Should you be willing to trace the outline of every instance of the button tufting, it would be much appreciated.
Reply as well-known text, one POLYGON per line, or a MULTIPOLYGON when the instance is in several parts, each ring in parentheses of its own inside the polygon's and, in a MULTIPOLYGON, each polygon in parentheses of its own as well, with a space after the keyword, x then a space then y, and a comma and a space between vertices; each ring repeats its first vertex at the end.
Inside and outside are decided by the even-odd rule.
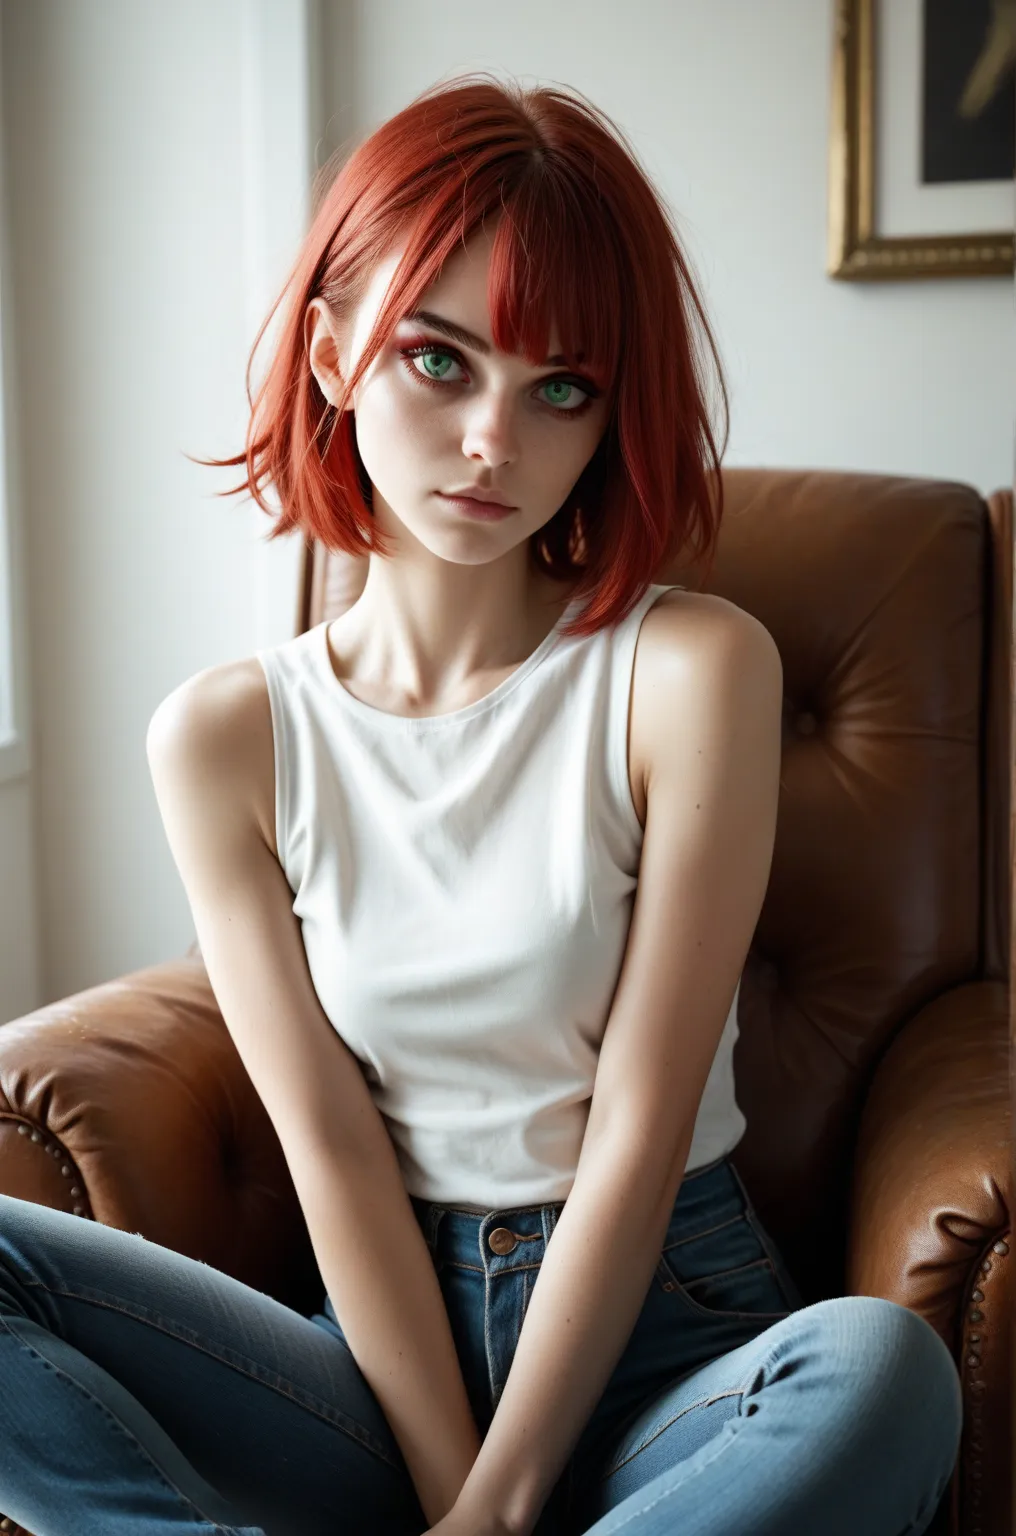
POLYGON ((489 1234, 488 1243, 491 1250, 498 1255, 505 1255, 511 1252, 517 1245, 517 1240, 512 1232, 505 1228, 500 1227, 495 1229, 489 1234))

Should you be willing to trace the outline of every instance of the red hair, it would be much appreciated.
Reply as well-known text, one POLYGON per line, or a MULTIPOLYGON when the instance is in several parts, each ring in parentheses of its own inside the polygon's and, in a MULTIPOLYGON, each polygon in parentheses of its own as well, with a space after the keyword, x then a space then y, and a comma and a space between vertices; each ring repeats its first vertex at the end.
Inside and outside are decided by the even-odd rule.
POLYGON ((318 179, 326 184, 295 266, 253 343, 246 376, 251 416, 244 453, 199 463, 246 466, 246 479, 221 495, 248 491, 267 513, 262 487, 274 484, 282 508, 268 539, 299 529, 307 539, 351 554, 390 553, 370 514, 371 487, 356 447, 353 413, 342 408, 404 314, 412 311, 456 247, 489 219, 498 221, 490 261, 487 296, 494 346, 538 366, 547 354, 551 324, 558 325, 562 354, 605 380, 611 409, 601 442, 561 508, 528 541, 533 568, 575 584, 572 597, 589 599, 566 633, 589 634, 624 617, 666 563, 686 547, 712 565, 723 503, 719 461, 726 443, 728 399, 715 340, 665 207, 620 130, 583 96, 545 87, 526 90, 483 73, 429 88, 360 143, 334 174, 331 162, 318 179), (303 327, 307 304, 321 295, 338 317, 356 310, 376 265, 398 242, 406 246, 373 329, 337 407, 326 401, 308 364, 303 327), (262 337, 283 299, 286 303, 275 351, 256 398, 251 399, 251 369, 262 337), (711 424, 705 362, 711 361, 723 406, 724 441, 718 448, 711 424))

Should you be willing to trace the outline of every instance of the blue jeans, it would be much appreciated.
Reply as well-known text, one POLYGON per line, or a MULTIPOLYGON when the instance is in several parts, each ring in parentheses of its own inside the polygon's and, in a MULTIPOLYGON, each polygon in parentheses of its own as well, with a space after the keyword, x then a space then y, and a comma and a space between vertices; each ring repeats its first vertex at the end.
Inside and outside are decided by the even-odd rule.
MULTIPOLYGON (((0 1511, 38 1536, 212 1536, 417 1536, 428 1528, 398 1445, 348 1347, 328 1297, 310 1319, 215 1269, 139 1236, 0 1194, 0 1511)), ((539 1518, 537 1536, 854 1536, 904 1536, 925 1531, 950 1479, 959 1445, 963 1405, 958 1374, 946 1345, 919 1315, 884 1299, 850 1295, 805 1306, 728 1158, 686 1174, 672 1212, 661 1257, 629 1341, 539 1518)), ((476 1213, 412 1199, 435 1264, 478 1427, 485 1434, 507 1376, 539 1267, 563 1203, 476 1213)))

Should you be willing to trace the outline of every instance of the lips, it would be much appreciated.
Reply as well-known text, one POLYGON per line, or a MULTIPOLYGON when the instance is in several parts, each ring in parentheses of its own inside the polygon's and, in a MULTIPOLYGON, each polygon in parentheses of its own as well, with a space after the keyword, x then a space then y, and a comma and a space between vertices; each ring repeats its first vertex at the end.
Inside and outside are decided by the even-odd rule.
POLYGON ((518 509, 499 502, 479 499, 472 496, 459 496, 438 492, 437 494, 450 506, 466 515, 487 519, 499 519, 507 516, 518 509))
POLYGON ((438 493, 453 499, 468 499, 480 501, 488 504, 501 506, 507 509, 514 509, 513 504, 504 503, 501 498, 497 497, 488 489, 483 488, 478 485, 451 492, 444 492, 438 493))

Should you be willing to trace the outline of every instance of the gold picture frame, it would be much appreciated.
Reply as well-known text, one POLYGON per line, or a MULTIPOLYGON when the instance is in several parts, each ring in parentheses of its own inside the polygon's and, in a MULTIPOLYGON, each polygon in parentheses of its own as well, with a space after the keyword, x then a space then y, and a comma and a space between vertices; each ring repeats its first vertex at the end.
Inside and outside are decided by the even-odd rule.
POLYGON ((983 275, 1012 275, 1014 266, 1014 237, 1012 231, 928 236, 880 236, 874 229, 875 199, 875 33, 877 0, 836 0, 829 176, 828 274, 836 279, 861 281, 983 275))

